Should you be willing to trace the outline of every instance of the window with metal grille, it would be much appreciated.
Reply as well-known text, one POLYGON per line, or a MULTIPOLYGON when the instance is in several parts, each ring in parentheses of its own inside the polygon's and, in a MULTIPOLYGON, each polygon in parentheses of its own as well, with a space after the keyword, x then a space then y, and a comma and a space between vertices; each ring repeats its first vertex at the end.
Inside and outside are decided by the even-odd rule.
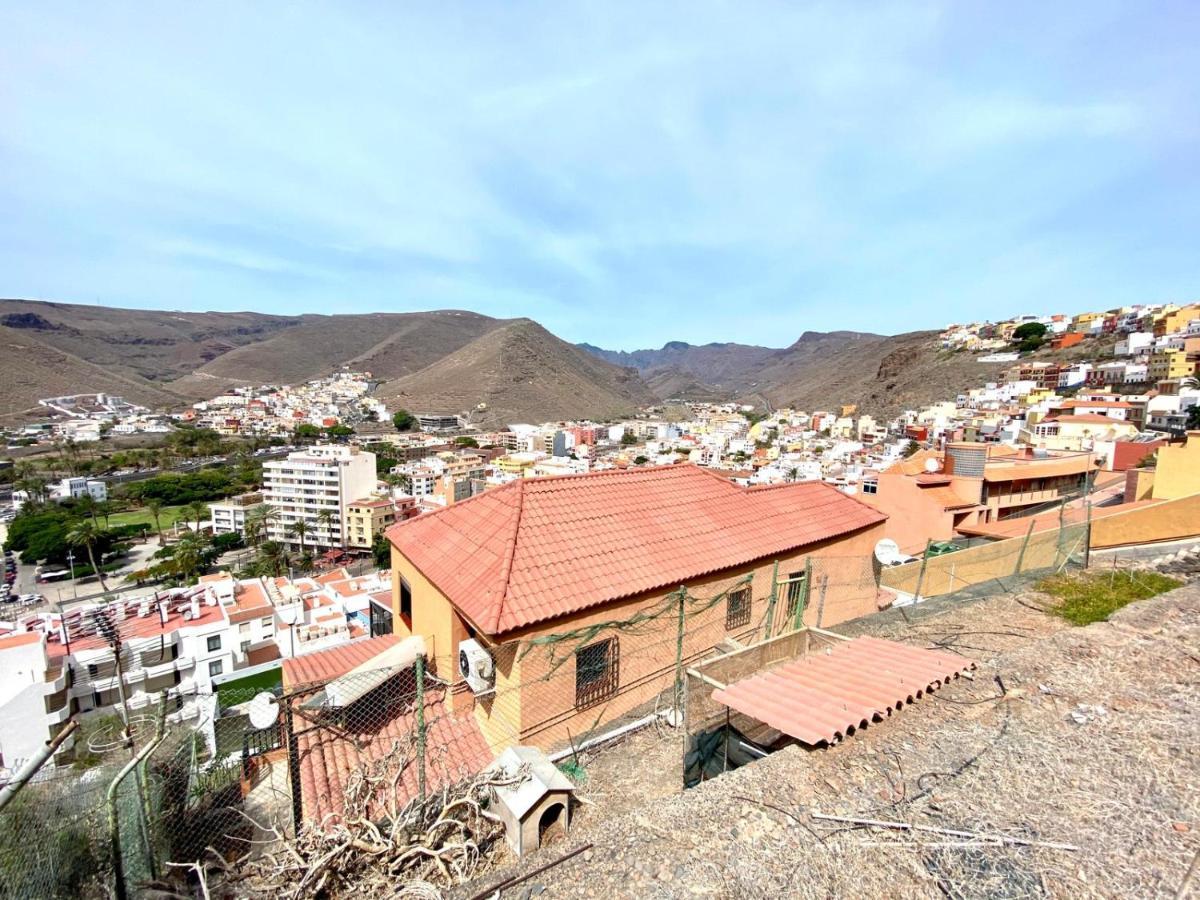
POLYGON ((749 587, 744 587, 729 593, 727 599, 726 624, 726 631, 747 626, 750 622, 751 608, 751 592, 749 587))
POLYGON ((790 573, 788 577, 787 591, 786 596, 787 600, 786 605, 785 621, 789 624, 793 622, 798 609, 804 598, 806 575, 804 571, 790 573))
POLYGON ((601 702, 616 694, 619 683, 619 647, 617 638, 613 637, 593 643, 576 651, 576 706, 582 708, 601 702))

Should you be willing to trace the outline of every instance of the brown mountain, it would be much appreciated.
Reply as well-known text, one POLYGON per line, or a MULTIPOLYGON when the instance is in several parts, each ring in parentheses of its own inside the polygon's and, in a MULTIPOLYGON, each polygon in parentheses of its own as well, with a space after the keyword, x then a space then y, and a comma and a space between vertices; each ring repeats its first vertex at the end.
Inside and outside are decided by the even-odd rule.
POLYGON ((632 413, 637 407, 655 402, 657 398, 633 369, 618 367, 563 341, 529 319, 516 319, 505 323, 418 372, 393 380, 382 387, 379 395, 393 405, 421 412, 448 413, 471 412, 474 423, 492 425, 526 421, 532 422, 583 417, 606 419, 632 413))
POLYGON ((131 401, 153 408, 169 409, 179 407, 179 399, 163 388, 135 374, 127 374, 118 369, 94 364, 57 348, 43 341, 37 330, 0 326, 0 420, 7 421, 45 413, 37 404, 38 399, 77 393, 104 392, 122 396, 131 401))
POLYGON ((807 335, 756 374, 756 384, 742 395, 747 401, 768 401, 775 406, 791 406, 808 411, 833 408, 844 403, 857 404, 862 412, 889 418, 905 410, 956 397, 961 392, 993 380, 1011 364, 977 362, 975 354, 943 351, 937 343, 938 331, 922 331, 890 336, 861 335, 849 342, 830 342, 807 335))

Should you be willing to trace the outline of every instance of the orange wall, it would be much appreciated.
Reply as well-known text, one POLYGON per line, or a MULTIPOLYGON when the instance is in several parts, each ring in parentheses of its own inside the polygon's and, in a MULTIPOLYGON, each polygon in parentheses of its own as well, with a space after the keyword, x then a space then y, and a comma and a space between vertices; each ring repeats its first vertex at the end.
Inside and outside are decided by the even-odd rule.
MULTIPOLYGON (((498 672, 494 696, 453 695, 455 711, 472 708, 494 751, 519 741, 553 749, 564 745, 648 702, 674 683, 678 619, 670 596, 674 589, 664 589, 510 634, 500 644, 478 636, 492 650, 498 672), (616 635, 619 648, 619 689, 615 697, 582 711, 575 707, 576 677, 574 651, 590 643, 616 635), (591 627, 630 619, 646 609, 664 613, 629 629, 591 627), (577 633, 549 645, 529 645, 532 638, 577 633)), ((813 578, 805 608, 804 623, 829 626, 878 611, 877 594, 871 563, 874 545, 883 537, 883 524, 779 558, 779 578, 805 570, 805 559, 813 559, 813 578)), ((685 627, 684 654, 687 661, 699 658, 726 638, 756 639, 770 603, 774 559, 688 582, 688 616, 685 627), (752 599, 748 626, 725 630, 727 600, 723 599, 703 612, 698 605, 750 577, 752 599)), ((427 637, 433 672, 452 682, 459 681, 456 660, 458 642, 468 636, 467 625, 440 591, 393 548, 393 602, 395 618, 399 622, 399 577, 404 577, 413 591, 413 631, 427 637)), ((787 586, 780 586, 774 610, 774 634, 792 626, 783 621, 787 586)))

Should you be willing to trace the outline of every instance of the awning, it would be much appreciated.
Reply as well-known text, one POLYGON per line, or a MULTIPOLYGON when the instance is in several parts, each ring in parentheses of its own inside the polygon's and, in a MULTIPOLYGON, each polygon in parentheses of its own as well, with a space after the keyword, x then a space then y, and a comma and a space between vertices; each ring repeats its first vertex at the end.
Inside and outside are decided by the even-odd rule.
POLYGON ((973 661, 949 652, 922 649, 872 637, 859 637, 823 648, 713 692, 712 699, 807 744, 833 743, 876 721, 880 720, 974 667, 973 661))

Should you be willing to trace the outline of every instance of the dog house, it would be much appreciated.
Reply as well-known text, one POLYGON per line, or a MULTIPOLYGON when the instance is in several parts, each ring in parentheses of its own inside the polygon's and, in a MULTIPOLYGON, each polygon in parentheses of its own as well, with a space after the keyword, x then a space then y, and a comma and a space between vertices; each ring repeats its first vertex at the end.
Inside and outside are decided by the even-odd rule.
POLYGON ((518 783, 494 788, 495 812, 505 824, 507 841, 518 857, 539 848, 546 837, 559 830, 565 835, 569 830, 570 802, 575 786, 550 760, 543 751, 535 747, 517 746, 504 751, 497 759, 495 767, 512 776, 524 771, 527 776, 518 783))

